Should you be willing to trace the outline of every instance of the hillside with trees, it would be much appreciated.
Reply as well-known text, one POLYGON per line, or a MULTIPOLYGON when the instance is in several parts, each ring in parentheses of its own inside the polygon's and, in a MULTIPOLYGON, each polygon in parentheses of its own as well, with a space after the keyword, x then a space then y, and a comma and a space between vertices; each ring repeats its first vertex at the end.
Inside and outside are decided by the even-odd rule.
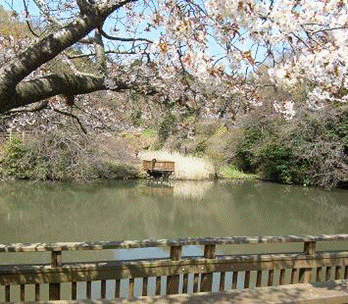
POLYGON ((348 66, 347 3, 341 0, 323 1, 219 1, 172 0, 142 1, 62 0, 56 1, 24 0, 23 10, 13 7, 10 0, 1 10, 0 35, 0 106, 1 132, 29 132, 32 140, 24 142, 22 138, 14 138, 3 144, 0 174, 2 178, 27 178, 56 180, 135 177, 139 175, 130 165, 137 166, 137 151, 144 149, 163 149, 209 158, 214 164, 218 177, 222 168, 228 166, 259 175, 262 179, 285 183, 327 187, 343 186, 348 180, 348 135, 346 102, 348 97, 347 70, 348 66), (105 159, 105 150, 110 151, 110 157, 105 159))

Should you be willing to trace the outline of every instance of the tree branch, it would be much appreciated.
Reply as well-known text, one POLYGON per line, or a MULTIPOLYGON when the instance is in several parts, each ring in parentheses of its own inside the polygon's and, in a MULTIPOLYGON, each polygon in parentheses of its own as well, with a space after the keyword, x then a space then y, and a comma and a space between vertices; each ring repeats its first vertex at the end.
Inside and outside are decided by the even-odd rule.
MULTIPOLYGON (((106 51, 105 54, 111 54, 128 55, 133 55, 137 54, 136 52, 132 51, 123 51, 125 52, 119 51, 106 51)), ((76 59, 89 57, 94 56, 96 56, 96 53, 90 53, 90 54, 72 55, 73 56, 67 55, 66 55, 68 59, 76 59)))
MULTIPOLYGON (((40 95, 41 89, 34 86, 33 97, 27 96, 29 101, 25 102, 21 97, 18 98, 13 95, 18 95, 18 91, 16 87, 23 79, 41 66, 55 57, 63 51, 89 34, 92 30, 100 25, 94 19, 84 15, 81 15, 68 25, 55 32, 51 33, 47 36, 34 43, 23 52, 16 57, 6 65, 0 69, 0 113, 19 106, 23 103, 29 104, 40 95), (14 103, 9 102, 11 99, 14 103), (35 90, 39 91, 38 94, 35 90)), ((112 12, 126 4, 136 0, 110 0, 98 6, 98 10, 100 14, 100 19, 105 20, 112 12)), ((27 82, 26 86, 34 85, 35 81, 33 82, 27 82)), ((59 91, 54 88, 52 87, 52 91, 59 91)), ((86 91, 92 92, 87 87, 86 91)), ((39 79, 36 81, 40 82, 43 81, 39 79)), ((19 92, 24 91, 20 88, 19 92)), ((42 94, 51 96, 50 94, 42 94)), ((36 2, 42 2, 38 0, 36 2)))
POLYGON ((110 40, 114 40, 126 42, 130 42, 143 41, 150 43, 152 43, 154 42, 150 40, 145 38, 128 38, 114 37, 107 34, 102 30, 101 31, 102 36, 110 40))
POLYGON ((26 16, 26 23, 30 32, 36 37, 37 37, 37 38, 41 36, 37 34, 36 34, 34 30, 32 28, 29 21, 27 20, 30 14, 29 15, 28 7, 26 1, 27 0, 23 0, 23 5, 25 10, 26 16))
POLYGON ((81 122, 77 116, 71 113, 70 113, 56 109, 57 108, 53 108, 53 112, 54 111, 60 114, 70 117, 74 118, 78 123, 81 129, 84 133, 85 134, 87 134, 87 131, 83 126, 81 122))

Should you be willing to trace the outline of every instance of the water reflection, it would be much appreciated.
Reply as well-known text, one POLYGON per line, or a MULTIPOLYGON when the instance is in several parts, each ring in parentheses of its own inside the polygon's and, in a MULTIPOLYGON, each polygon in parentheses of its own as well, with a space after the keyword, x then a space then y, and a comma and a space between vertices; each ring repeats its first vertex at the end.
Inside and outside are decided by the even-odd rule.
POLYGON ((348 217, 347 192, 343 190, 328 191, 256 182, 173 182, 169 184, 152 184, 147 182, 126 181, 114 183, 92 184, 87 185, 32 183, 24 182, 0 185, 0 243, 26 242, 87 241, 158 238, 196 237, 207 236, 308 234, 333 233, 344 233, 348 231, 348 217))
MULTIPOLYGON (((57 184, 22 182, 7 184, 0 184, 0 243, 32 242, 86 241, 163 238, 248 235, 327 234, 348 233, 348 212, 347 191, 337 190, 330 192, 318 189, 311 189, 257 182, 223 181, 157 183, 145 181, 124 181, 122 182, 80 185, 76 184, 57 184)), ((169 257, 168 249, 149 248, 133 250, 106 250, 95 252, 64 252, 63 256, 64 262, 75 261, 152 258, 169 257)), ((1 263, 46 263, 50 261, 49 253, 29 253, 1 254, 1 263)), ((283 251, 285 245, 246 246, 219 246, 218 254, 225 253, 247 253, 265 251, 283 251)), ((184 255, 202 255, 202 246, 189 246, 184 248, 184 255)), ((301 250, 302 244, 286 244, 286 250, 301 250)), ((92 292, 96 295, 100 288, 98 281, 92 284, 92 292)), ((85 286, 81 283, 79 290, 79 298, 83 298, 85 286)), ((19 301, 19 290, 15 297, 19 301)))

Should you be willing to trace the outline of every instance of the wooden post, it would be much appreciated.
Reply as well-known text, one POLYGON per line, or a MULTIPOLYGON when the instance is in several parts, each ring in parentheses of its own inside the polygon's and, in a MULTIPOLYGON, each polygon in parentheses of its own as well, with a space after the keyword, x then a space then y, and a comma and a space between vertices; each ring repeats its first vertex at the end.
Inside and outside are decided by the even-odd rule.
POLYGON ((129 281, 129 288, 128 297, 129 299, 133 299, 134 297, 134 278, 130 278, 129 281))
MULTIPOLYGON (((299 271, 299 282, 302 283, 309 283, 311 282, 312 272, 312 268, 301 268, 299 271)), ((314 241, 310 241, 308 242, 304 242, 304 254, 309 255, 314 255, 316 251, 316 242, 314 241)))
MULTIPOLYGON (((49 300, 60 300, 60 283, 50 283, 49 286, 49 300)), ((60 251, 52 251, 51 260, 51 267, 61 267, 62 265, 62 252, 60 251)))
MULTIPOLYGON (((213 277, 213 273, 203 273, 201 277, 201 292, 208 292, 212 290, 213 277)), ((204 258, 209 259, 214 259, 215 257, 216 245, 205 245, 204 250, 204 258)))
MULTIPOLYGON (((180 275, 171 275, 167 277, 167 294, 178 294, 179 292, 179 283, 180 275)), ((178 261, 181 260, 182 254, 182 246, 172 246, 170 250, 170 259, 174 261, 178 261)))
POLYGON ((316 251, 316 243, 315 241, 312 241, 308 242, 304 242, 304 254, 310 255, 314 255, 316 251))

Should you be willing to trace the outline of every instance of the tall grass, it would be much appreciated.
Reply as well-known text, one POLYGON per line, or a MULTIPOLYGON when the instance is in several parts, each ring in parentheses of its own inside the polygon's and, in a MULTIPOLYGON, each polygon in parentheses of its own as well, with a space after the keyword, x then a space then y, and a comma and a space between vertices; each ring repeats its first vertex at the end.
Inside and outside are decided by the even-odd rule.
POLYGON ((214 175, 214 167, 212 163, 208 160, 203 158, 199 158, 190 156, 184 156, 178 153, 172 153, 165 151, 151 151, 147 152, 142 152, 140 155, 141 158, 145 160, 151 160, 155 158, 158 161, 175 161, 175 170, 173 178, 178 179, 199 180, 212 178, 214 175))

